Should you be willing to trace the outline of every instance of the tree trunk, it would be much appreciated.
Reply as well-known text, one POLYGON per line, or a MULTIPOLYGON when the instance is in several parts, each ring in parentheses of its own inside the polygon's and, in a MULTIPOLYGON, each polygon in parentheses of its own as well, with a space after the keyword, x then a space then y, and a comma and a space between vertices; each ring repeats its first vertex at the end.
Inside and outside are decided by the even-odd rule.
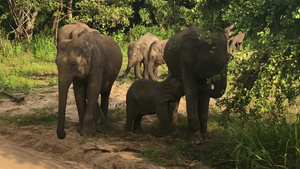
POLYGON ((72 8, 73 0, 69 0, 68 4, 67 5, 67 18, 72 18, 72 8))
POLYGON ((30 43, 32 40, 34 25, 36 17, 38 13, 38 12, 39 11, 35 10, 32 15, 31 18, 27 15, 28 19, 26 20, 28 20, 26 26, 26 31, 27 41, 30 43))
POLYGON ((35 9, 33 13, 31 13, 33 6, 33 5, 29 3, 25 3, 20 6, 17 5, 15 1, 11 1, 7 2, 9 3, 10 12, 14 20, 16 27, 17 28, 13 28, 13 30, 8 33, 7 37, 8 39, 10 34, 14 34, 14 39, 19 40, 25 39, 26 38, 29 43, 31 42, 32 38, 35 20, 37 16, 38 12, 39 11, 35 9))

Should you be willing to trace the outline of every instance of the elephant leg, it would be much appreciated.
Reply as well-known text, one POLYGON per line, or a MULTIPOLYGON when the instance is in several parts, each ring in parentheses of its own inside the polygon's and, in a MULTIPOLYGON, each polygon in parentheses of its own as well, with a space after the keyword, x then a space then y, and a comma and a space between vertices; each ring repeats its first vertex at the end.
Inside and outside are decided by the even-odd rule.
POLYGON ((111 90, 112 89, 107 90, 109 91, 101 92, 101 108, 103 112, 104 117, 107 121, 108 116, 108 112, 109 98, 111 90))
POLYGON ((141 79, 142 79, 141 72, 140 74, 141 67, 141 63, 137 63, 134 68, 135 77, 141 79))
POLYGON ((193 144, 201 144, 203 143, 203 139, 201 135, 199 118, 198 117, 198 100, 199 96, 198 95, 197 78, 196 76, 186 63, 181 63, 182 77, 183 78, 184 90, 186 98, 187 111, 188 125, 188 140, 192 141, 193 144))
POLYGON ((135 119, 137 115, 136 112, 137 112, 134 108, 131 103, 126 102, 126 118, 125 131, 131 132, 135 131, 133 129, 133 124, 135 119))
POLYGON ((169 107, 169 111, 172 125, 176 125, 177 124, 178 112, 177 114, 178 110, 180 99, 179 100, 174 102, 170 103, 169 107))
POLYGON ((127 116, 126 121, 125 127, 125 131, 130 132, 134 131, 133 130, 133 124, 134 118, 129 116, 127 116))
POLYGON ((208 116, 209 104, 210 98, 209 96, 205 94, 199 93, 198 106, 198 115, 200 123, 200 126, 201 134, 204 140, 208 140, 209 138, 207 131, 207 122, 208 116))
POLYGON ((104 124, 106 122, 106 118, 105 117, 102 109, 99 104, 99 102, 97 106, 97 111, 95 115, 96 124, 104 124))
POLYGON ((83 121, 86 108, 86 85, 78 81, 74 81, 73 84, 74 92, 76 103, 77 108, 78 112, 79 120, 79 125, 78 132, 81 132, 83 125, 83 121))
POLYGON ((99 106, 98 99, 101 88, 101 85, 100 87, 96 84, 100 84, 103 82, 99 81, 101 82, 92 82, 88 84, 87 89, 87 103, 86 110, 83 121, 83 127, 81 131, 81 136, 93 136, 96 134, 95 125, 95 121, 96 121, 94 116, 98 110, 98 104, 99 106))
POLYGON ((172 119, 170 118, 169 111, 169 107, 170 103, 168 102, 164 102, 166 103, 161 104, 157 107, 156 112, 158 118, 163 126, 166 130, 168 133, 171 129, 172 123, 172 119))
POLYGON ((139 114, 135 117, 133 125, 133 131, 142 130, 141 123, 143 115, 139 114))

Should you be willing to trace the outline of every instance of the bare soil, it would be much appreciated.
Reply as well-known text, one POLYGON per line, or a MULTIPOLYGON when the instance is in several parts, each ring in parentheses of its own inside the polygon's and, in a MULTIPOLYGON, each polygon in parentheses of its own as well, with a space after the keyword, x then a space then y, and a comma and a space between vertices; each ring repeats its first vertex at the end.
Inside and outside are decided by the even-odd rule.
MULTIPOLYGON (((157 138, 149 134, 143 135, 135 133, 127 133, 123 132, 124 129, 125 119, 111 124, 114 130, 102 133, 99 131, 96 137, 81 137, 77 132, 78 116, 72 86, 69 91, 66 112, 66 129, 67 135, 65 139, 61 140, 56 137, 56 124, 43 126, 41 125, 31 125, 23 127, 19 127, 0 121, 0 169, 20 168, 25 169, 63 169, 67 168, 76 169, 88 169, 95 168, 99 169, 122 168, 146 169, 167 168, 181 169, 182 168, 209 169, 209 167, 205 166, 200 161, 178 161, 178 165, 174 166, 160 166, 146 161, 137 156, 139 152, 154 145, 157 147, 165 147, 173 143, 166 144, 169 138, 157 138)), ((58 97, 57 86, 52 87, 42 88, 33 90, 25 97, 25 101, 18 103, 13 102, 8 98, 4 96, 0 98, 0 115, 6 113, 11 115, 35 113, 37 109, 48 108, 54 112, 57 112, 58 97)), ((126 93, 130 85, 129 83, 120 84, 120 82, 115 82, 110 97, 109 110, 118 110, 124 118, 125 116, 125 101, 126 93)), ((143 119, 142 125, 146 128, 157 123, 154 123, 156 116, 148 116, 143 119)), ((185 101, 182 99, 179 109, 179 113, 185 113, 185 101)))

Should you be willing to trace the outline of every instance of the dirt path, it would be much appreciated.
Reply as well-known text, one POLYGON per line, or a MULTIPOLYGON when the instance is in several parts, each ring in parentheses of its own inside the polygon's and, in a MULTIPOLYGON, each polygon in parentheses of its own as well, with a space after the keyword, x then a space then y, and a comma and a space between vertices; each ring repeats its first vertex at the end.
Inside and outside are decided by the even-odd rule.
MULTIPOLYGON (((123 132, 125 120, 117 123, 113 124, 114 130, 107 133, 101 133, 95 137, 91 138, 84 138, 79 135, 76 130, 78 121, 78 116, 72 87, 70 88, 66 112, 66 127, 67 137, 63 140, 58 139, 56 135, 56 125, 17 127, 13 125, 5 125, 0 120, 0 169, 18 168, 23 169, 60 169, 68 168, 81 169, 98 168, 102 169, 119 168, 134 168, 145 169, 166 168, 144 161, 136 155, 145 148, 154 145, 163 147, 167 146, 164 140, 149 135, 129 134, 123 132)), ((29 114, 34 113, 38 110, 43 109, 47 111, 57 112, 57 105, 58 99, 57 86, 45 88, 36 89, 31 92, 21 104, 13 103, 9 99, 4 97, 0 98, 0 114, 29 114)), ((125 113, 125 96, 130 84, 126 83, 122 84, 116 82, 112 90, 109 107, 110 110, 121 110, 120 114, 125 113)), ((175 169, 186 168, 209 169, 200 162, 194 161, 184 161, 180 166, 172 167, 166 167, 175 169)), ((150 125, 155 117, 153 116, 143 119, 143 125, 150 125)), ((181 101, 179 112, 185 112, 185 101, 181 101)))

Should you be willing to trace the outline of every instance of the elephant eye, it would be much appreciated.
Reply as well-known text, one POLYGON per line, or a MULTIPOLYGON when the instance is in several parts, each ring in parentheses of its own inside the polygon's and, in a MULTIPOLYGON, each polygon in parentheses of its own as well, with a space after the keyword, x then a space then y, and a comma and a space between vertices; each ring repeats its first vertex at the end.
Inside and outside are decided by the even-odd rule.
POLYGON ((71 64, 71 69, 73 69, 76 65, 75 61, 74 63, 73 61, 71 64))

